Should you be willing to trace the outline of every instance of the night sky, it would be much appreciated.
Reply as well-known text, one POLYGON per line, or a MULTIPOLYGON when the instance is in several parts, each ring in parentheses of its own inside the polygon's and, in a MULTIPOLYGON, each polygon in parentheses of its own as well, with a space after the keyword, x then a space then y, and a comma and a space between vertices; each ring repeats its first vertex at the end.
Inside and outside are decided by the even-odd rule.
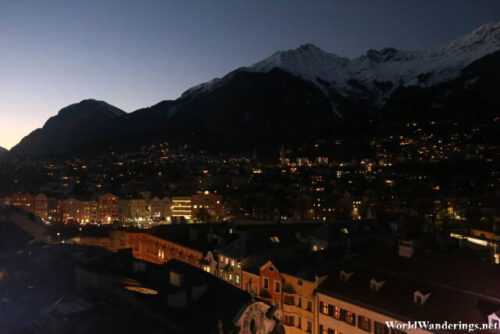
POLYGON ((64 106, 88 98, 102 99, 128 112, 166 99, 174 99, 189 87, 226 73, 238 67, 252 64, 279 50, 295 48, 304 43, 313 43, 327 51, 341 56, 356 57, 371 48, 378 49, 389 46, 405 49, 419 49, 436 45, 468 32, 482 24, 500 20, 500 0, 413 0, 363 0, 320 0, 214 1, 92 0, 76 1, 0 0, 0 145, 9 148, 34 129, 43 125, 46 120, 64 106))

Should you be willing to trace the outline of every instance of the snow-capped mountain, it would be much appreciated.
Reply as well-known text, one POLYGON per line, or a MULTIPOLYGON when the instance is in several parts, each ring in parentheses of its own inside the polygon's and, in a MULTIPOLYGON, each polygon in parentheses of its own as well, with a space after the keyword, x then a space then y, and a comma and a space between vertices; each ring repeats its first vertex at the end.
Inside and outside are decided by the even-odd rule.
POLYGON ((347 95, 361 85, 370 90, 381 90, 381 83, 390 83, 390 89, 386 88, 384 93, 388 93, 398 86, 423 85, 432 85, 452 79, 458 76, 461 70, 475 60, 500 49, 500 22, 484 25, 467 34, 441 46, 421 51, 405 51, 392 48, 385 48, 379 51, 375 50, 370 50, 360 57, 351 59, 328 53, 311 44, 307 44, 293 50, 281 51, 247 68, 248 71, 267 72, 274 68, 280 68, 317 84, 322 88, 327 84, 341 94, 347 95))

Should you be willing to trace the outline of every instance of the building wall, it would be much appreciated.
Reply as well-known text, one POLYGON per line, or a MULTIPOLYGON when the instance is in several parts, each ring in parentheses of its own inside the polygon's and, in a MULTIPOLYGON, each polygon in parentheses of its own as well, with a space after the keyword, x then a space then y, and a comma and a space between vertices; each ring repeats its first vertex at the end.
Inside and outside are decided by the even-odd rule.
POLYGON ((78 239, 78 243, 91 246, 96 246, 105 248, 109 250, 111 249, 111 238, 109 237, 81 237, 78 239))
POLYGON ((178 219, 180 219, 191 220, 192 216, 192 208, 191 197, 173 197, 172 200, 172 217, 178 219))
POLYGON ((228 257, 223 254, 219 254, 219 264, 218 277, 223 280, 239 288, 243 287, 242 286, 241 282, 242 276, 242 269, 241 262, 236 259, 228 257))
MULTIPOLYGON (((389 334, 390 332, 385 325, 385 321, 398 321, 402 323, 406 323, 406 321, 395 319, 372 310, 337 298, 332 297, 322 293, 318 292, 317 295, 318 304, 317 309, 317 320, 318 324, 317 331, 318 334, 329 334, 328 329, 340 332, 340 333, 359 334, 375 333, 375 321, 383 325, 387 330, 385 333, 389 334), (370 326, 370 330, 364 330, 359 327, 359 316, 369 319, 370 326), (347 312, 351 312, 355 319, 355 325, 348 324, 345 320, 337 319, 338 318, 346 317, 347 312)), ((432 333, 421 329, 417 329, 410 332, 413 334, 417 334, 432 333)))
POLYGON ((62 201, 62 208, 61 206, 62 214, 62 221, 65 223, 75 222, 79 222, 80 217, 81 203, 80 201, 73 198, 71 198, 62 201))
POLYGON ((99 205, 99 222, 103 224, 110 223, 114 221, 119 219, 119 214, 120 210, 119 203, 119 197, 111 194, 107 194, 100 197, 98 201, 99 205))
POLYGON ((34 214, 35 212, 35 195, 29 194, 12 194, 10 198, 10 205, 18 207, 26 211, 34 214))
POLYGON ((260 276, 256 274, 243 270, 242 271, 242 284, 241 288, 251 294, 258 296, 260 291, 259 289, 260 287, 260 276))
POLYGON ((281 308, 282 302, 283 278, 280 273, 276 267, 273 263, 269 261, 264 265, 260 269, 260 281, 259 288, 260 292, 259 297, 267 302, 272 305, 281 308))
POLYGON ((172 259, 176 259, 192 265, 199 268, 202 268, 203 252, 183 246, 176 243, 143 233, 128 233, 128 241, 129 245, 133 250, 133 256, 139 259, 160 264, 172 259))
POLYGON ((133 256, 138 259, 158 264, 164 263, 172 259, 176 259, 202 269, 202 261, 204 257, 202 252, 185 246, 144 233, 117 231, 111 231, 109 237, 81 237, 75 240, 79 243, 94 246, 99 246, 115 252, 121 249, 128 248, 132 248, 133 256))
POLYGON ((215 221, 222 219, 224 214, 222 202, 222 198, 220 195, 209 193, 200 193, 198 194, 194 194, 191 199, 192 205, 192 216, 194 221, 204 221, 208 220, 215 221), (208 217, 204 217, 207 213, 208 217))
POLYGON ((38 194, 35 198, 35 205, 34 214, 39 217, 45 222, 48 221, 48 198, 43 194, 38 194))
POLYGON ((297 334, 316 333, 316 320, 315 322, 316 303, 315 290, 318 285, 318 279, 313 282, 287 274, 281 273, 284 279, 283 302, 283 315, 289 317, 294 317, 294 326, 286 326, 286 334, 297 334))

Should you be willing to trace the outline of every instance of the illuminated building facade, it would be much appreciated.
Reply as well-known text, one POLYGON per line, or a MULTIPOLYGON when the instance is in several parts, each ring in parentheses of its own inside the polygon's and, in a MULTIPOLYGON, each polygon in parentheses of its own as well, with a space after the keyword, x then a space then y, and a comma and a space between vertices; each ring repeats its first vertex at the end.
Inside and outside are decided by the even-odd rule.
POLYGON ((286 333, 295 334, 303 334, 316 333, 317 328, 316 323, 316 300, 315 291, 318 286, 327 277, 318 278, 317 276, 308 278, 301 277, 285 273, 281 273, 284 281, 283 292, 283 316, 285 320, 285 325, 286 333))
POLYGON ((192 202, 191 197, 173 197, 172 200, 172 218, 177 219, 183 219, 189 222, 192 218, 192 202))
POLYGON ((29 194, 13 194, 10 198, 10 205, 18 207, 26 211, 34 214, 35 212, 35 195, 29 194))

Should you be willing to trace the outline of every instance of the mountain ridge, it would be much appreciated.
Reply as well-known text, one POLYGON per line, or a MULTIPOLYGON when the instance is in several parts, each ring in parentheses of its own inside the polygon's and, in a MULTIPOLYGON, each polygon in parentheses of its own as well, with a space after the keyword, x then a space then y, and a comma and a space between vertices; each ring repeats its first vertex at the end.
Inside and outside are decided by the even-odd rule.
POLYGON ((86 99, 62 108, 56 115, 49 118, 42 128, 36 129, 10 150, 12 154, 20 153, 24 150, 31 152, 38 152, 41 154, 56 154, 65 152, 77 143, 82 143, 89 137, 96 135, 97 127, 104 127, 111 120, 124 116, 125 112, 103 101, 92 99, 86 99))
POLYGON ((330 54, 311 44, 305 44, 295 50, 279 51, 254 65, 239 68, 219 78, 189 88, 177 100, 166 100, 149 107, 126 113, 102 101, 88 100, 64 108, 47 122, 43 129, 37 129, 12 150, 14 154, 49 154, 71 151, 83 146, 85 150, 101 147, 134 145, 162 140, 176 141, 210 146, 214 149, 252 151, 252 147, 266 150, 267 146, 273 149, 282 145, 296 145, 302 141, 345 132, 342 128, 349 122, 358 122, 390 109, 390 115, 399 110, 414 110, 403 101, 413 101, 414 96, 428 95, 427 100, 447 101, 448 91, 437 87, 448 82, 453 83, 446 89, 474 95, 469 99, 491 110, 495 95, 491 87, 498 84, 498 80, 487 75, 481 67, 473 66, 479 59, 486 59, 487 66, 497 70, 500 53, 500 22, 481 26, 470 33, 425 53, 387 48, 369 51, 355 60, 330 54), (44 134, 46 129, 57 131, 66 115, 76 116, 73 109, 82 104, 99 110, 98 114, 90 113, 95 124, 89 128, 84 117, 90 117, 87 112, 77 112, 78 123, 84 126, 75 132, 66 132, 66 138, 44 134), (402 83, 400 76, 408 73, 409 66, 390 72, 395 65, 413 64, 425 58, 432 60, 417 68, 435 68, 447 59, 451 59, 450 66, 433 73, 413 71, 402 83), (366 72, 370 67, 365 64, 380 66, 373 74, 366 72), (42 147, 45 141, 52 142, 52 148, 42 147), (60 146, 55 143, 62 140, 68 144, 60 146), (352 79, 346 73, 358 73, 352 79), (344 81, 334 80, 335 75, 344 81), (383 69, 384 75, 376 74, 383 69), (437 74, 441 79, 434 82, 437 74))
POLYGON ((9 151, 6 149, 0 146, 0 158, 1 158, 6 155, 7 155, 9 151))

